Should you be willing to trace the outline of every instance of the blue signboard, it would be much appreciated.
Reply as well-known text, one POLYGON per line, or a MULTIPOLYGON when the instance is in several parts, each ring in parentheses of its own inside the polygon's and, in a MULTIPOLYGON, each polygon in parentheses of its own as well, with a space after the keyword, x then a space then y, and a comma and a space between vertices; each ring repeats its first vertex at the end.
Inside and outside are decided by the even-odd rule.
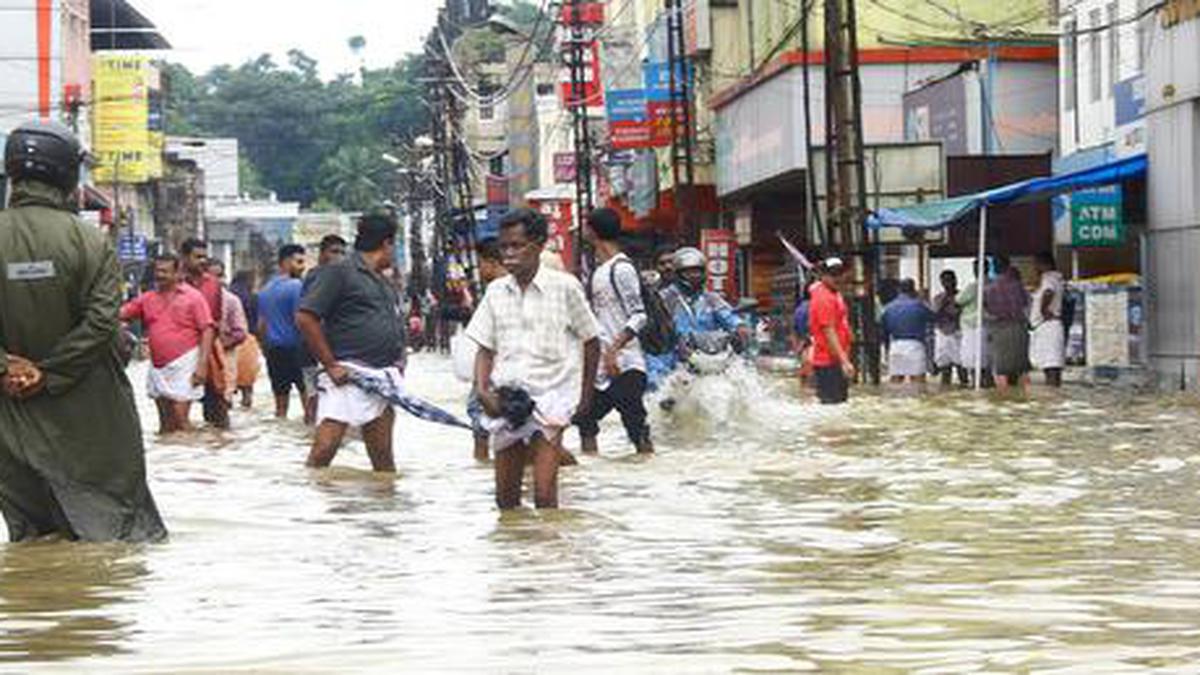
MULTIPOLYGON (((646 91, 646 97, 651 101, 666 101, 670 100, 671 70, 668 63, 662 62, 651 62, 643 65, 643 80, 646 91)), ((678 63, 675 68, 677 85, 682 83, 683 73, 685 72, 683 63, 678 63)), ((686 71, 693 76, 689 80, 689 85, 694 91, 694 68, 686 71)))
POLYGON ((1144 117, 1146 104, 1145 91, 1145 76, 1139 76, 1116 83, 1113 90, 1115 106, 1116 124, 1122 126, 1136 121, 1144 117))
POLYGON ((609 90, 605 95, 608 117, 610 121, 631 121, 638 122, 647 120, 647 100, 646 91, 642 89, 625 89, 623 90, 609 90))
POLYGON ((145 262, 147 259, 147 240, 145 236, 137 235, 121 234, 118 239, 117 245, 118 259, 122 262, 145 262))

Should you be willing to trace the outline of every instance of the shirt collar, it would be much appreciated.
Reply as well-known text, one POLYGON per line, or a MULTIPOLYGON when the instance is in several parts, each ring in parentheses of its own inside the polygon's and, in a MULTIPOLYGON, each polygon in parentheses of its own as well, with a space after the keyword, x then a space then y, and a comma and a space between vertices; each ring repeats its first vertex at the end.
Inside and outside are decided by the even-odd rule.
MULTIPOLYGON (((534 288, 540 292, 545 292, 549 277, 546 266, 539 263, 539 268, 530 284, 530 288, 534 288)), ((509 291, 517 294, 521 294, 521 287, 514 274, 510 274, 494 283, 504 282, 506 287, 509 291)))

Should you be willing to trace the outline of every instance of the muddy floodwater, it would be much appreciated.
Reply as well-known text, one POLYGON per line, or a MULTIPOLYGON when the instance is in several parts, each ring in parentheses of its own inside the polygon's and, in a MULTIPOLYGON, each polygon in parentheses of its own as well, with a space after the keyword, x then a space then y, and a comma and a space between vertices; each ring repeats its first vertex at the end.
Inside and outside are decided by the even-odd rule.
MULTIPOLYGON (((149 441, 151 483, 173 535, 167 544, 141 547, 49 543, 0 547, 0 670, 95 672, 599 671, 620 672, 832 671, 837 672, 1200 672, 1200 413, 1194 400, 1151 398, 1074 387, 1059 395, 1039 390, 1031 403, 1001 404, 958 392, 919 399, 859 394, 850 406, 825 410, 797 396, 790 381, 737 377, 696 383, 673 417, 654 420, 660 454, 649 461, 632 458, 615 420, 603 432, 604 455, 563 472, 561 512, 499 514, 493 506, 492 469, 472 461, 469 435, 401 416, 397 432, 399 476, 373 477, 360 443, 344 450, 334 470, 313 473, 302 468, 308 440, 302 424, 269 419, 269 394, 260 383, 258 410, 236 415, 234 432, 149 441)), ((459 412, 467 390, 438 357, 417 356, 410 366, 414 390, 459 412)), ((144 425, 154 429, 150 401, 141 401, 144 425)), ((144 372, 135 367, 131 374, 140 392, 144 372)))

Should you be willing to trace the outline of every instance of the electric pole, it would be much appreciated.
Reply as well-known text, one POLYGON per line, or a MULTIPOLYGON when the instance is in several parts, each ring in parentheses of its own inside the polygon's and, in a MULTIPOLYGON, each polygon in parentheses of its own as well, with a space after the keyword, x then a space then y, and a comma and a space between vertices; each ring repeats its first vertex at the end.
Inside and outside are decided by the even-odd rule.
POLYGON ((855 0, 825 0, 826 143, 827 215, 826 222, 829 230, 826 240, 831 246, 857 256, 862 263, 862 290, 858 323, 860 337, 860 364, 873 383, 878 384, 880 377, 879 341, 875 318, 875 289, 876 255, 865 229, 867 207, 862 122, 862 97, 859 70, 855 0))
POLYGON ((584 21, 582 0, 565 0, 566 20, 565 26, 568 32, 564 55, 569 72, 569 95, 566 102, 573 121, 576 200, 576 231, 574 236, 573 255, 577 274, 582 272, 583 251, 582 240, 583 227, 588 214, 594 208, 594 197, 592 187, 592 147, 588 114, 589 103, 587 89, 589 63, 587 56, 592 53, 594 42, 584 21))
POLYGON ((679 230, 688 241, 699 242, 699 224, 694 206, 693 191, 695 180, 694 157, 694 139, 692 119, 691 70, 687 55, 682 0, 665 0, 667 20, 669 86, 670 90, 669 105, 670 124, 672 133, 671 160, 679 230))

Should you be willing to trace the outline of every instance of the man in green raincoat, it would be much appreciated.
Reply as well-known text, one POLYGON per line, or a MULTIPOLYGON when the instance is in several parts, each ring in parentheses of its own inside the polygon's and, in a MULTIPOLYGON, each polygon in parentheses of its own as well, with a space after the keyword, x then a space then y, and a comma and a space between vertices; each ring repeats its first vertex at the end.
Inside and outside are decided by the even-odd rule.
POLYGON ((87 541, 142 541, 162 539, 167 534, 147 485, 141 428, 131 388, 118 360, 120 275, 114 251, 101 232, 78 221, 72 209, 84 152, 70 131, 55 122, 22 124, 8 137, 4 164, 12 184, 9 210, 0 211, 0 412, 0 504, 12 541, 24 541, 52 535, 87 541))

